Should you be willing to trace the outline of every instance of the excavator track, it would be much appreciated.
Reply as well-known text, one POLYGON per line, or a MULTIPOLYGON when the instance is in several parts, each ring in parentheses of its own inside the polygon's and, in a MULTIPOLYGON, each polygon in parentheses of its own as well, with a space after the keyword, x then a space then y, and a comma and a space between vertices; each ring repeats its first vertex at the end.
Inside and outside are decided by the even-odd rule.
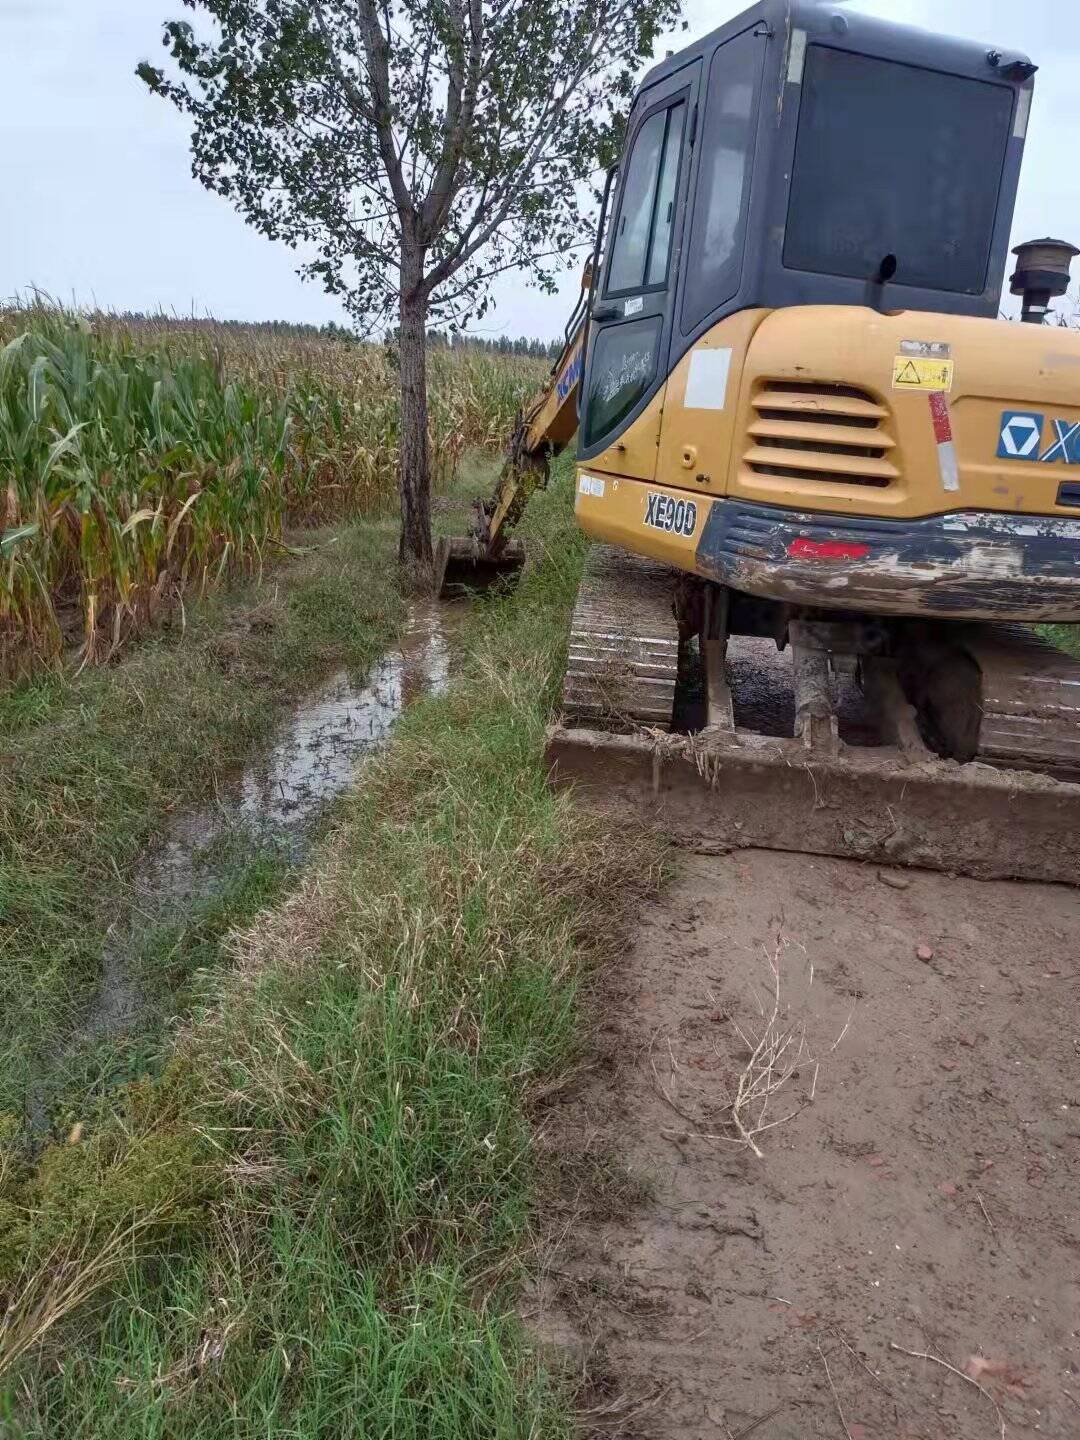
POLYGON ((595 545, 590 550, 571 623, 568 658, 563 695, 563 711, 569 724, 599 724, 612 731, 644 727, 665 731, 671 726, 678 670, 679 634, 672 606, 676 573, 671 568, 609 546, 595 545))
POLYGON ((600 545, 592 550, 572 623, 562 717, 548 734, 547 756, 553 783, 572 786, 589 804, 661 827, 675 842, 709 850, 755 847, 845 856, 866 862, 910 865, 983 877, 1078 882, 1074 838, 1080 831, 1077 699, 1080 665, 1021 627, 943 627, 932 634, 938 655, 914 649, 941 711, 955 709, 972 758, 967 763, 934 754, 921 739, 893 661, 884 661, 874 691, 891 720, 878 734, 838 736, 834 716, 815 711, 799 725, 801 702, 818 694, 808 683, 825 662, 814 658, 814 626, 793 627, 794 734, 758 731, 745 705, 735 707, 735 724, 714 724, 697 734, 670 734, 680 641, 673 611, 674 571, 600 545))
POLYGON ((1080 662, 1024 626, 982 626, 963 645, 981 671, 982 690, 977 757, 989 763, 1058 774, 1071 779, 1080 778, 1080 662))

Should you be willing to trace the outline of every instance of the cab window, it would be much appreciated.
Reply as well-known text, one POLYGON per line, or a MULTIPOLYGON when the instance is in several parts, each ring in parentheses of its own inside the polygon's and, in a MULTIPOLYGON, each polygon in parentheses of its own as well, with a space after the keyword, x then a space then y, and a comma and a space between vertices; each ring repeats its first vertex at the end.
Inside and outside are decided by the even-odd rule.
POLYGON ((860 279, 873 278, 885 256, 895 256, 895 284, 973 295, 985 290, 1015 97, 1012 87, 815 45, 807 52, 783 258, 788 268, 860 279))
POLYGON ((655 376, 657 351, 661 328, 661 317, 656 316, 600 328, 596 333, 583 414, 586 418, 584 444, 591 446, 618 427, 646 393, 655 376))
POLYGON ((612 247, 606 294, 617 294, 661 287, 666 283, 676 200, 676 191, 686 107, 684 100, 648 116, 638 129, 626 169, 612 247))
POLYGON ((736 294, 740 284, 746 219, 749 202, 752 151, 756 129, 756 93, 762 54, 760 43, 752 31, 746 31, 718 47, 712 59, 700 146, 700 158, 689 243, 681 328, 687 335, 708 315, 736 294))

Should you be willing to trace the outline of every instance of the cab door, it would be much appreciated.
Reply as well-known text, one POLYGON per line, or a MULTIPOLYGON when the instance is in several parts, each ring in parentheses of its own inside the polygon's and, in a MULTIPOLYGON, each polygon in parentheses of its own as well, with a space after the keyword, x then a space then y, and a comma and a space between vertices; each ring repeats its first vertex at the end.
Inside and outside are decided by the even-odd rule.
MULTIPOLYGON (((615 444, 658 394, 666 377, 676 279, 682 236, 701 63, 697 60, 639 94, 632 111, 601 282, 591 315, 582 408, 579 457, 588 461, 615 444)), ((605 468, 651 480, 655 468, 656 436, 641 435, 642 444, 624 444, 605 468)))

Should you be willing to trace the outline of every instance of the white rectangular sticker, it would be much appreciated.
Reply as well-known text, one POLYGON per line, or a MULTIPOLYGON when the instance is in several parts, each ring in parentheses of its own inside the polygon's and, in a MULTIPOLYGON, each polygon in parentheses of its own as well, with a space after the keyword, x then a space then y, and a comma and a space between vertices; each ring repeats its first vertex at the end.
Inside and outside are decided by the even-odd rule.
POLYGON ((698 348, 691 353, 684 405, 687 409, 723 410, 726 402, 726 392, 732 352, 730 348, 714 349, 698 348))
POLYGON ((643 310, 644 304, 644 299, 640 296, 627 298, 624 303, 624 317, 628 317, 643 310))
POLYGON ((579 494, 602 498, 605 492, 605 481, 599 477, 583 474, 579 481, 579 494))
POLYGON ((1013 131, 1013 137, 1021 139, 1025 139, 1032 97, 1032 91, 1030 87, 1019 92, 1017 103, 1013 131))
POLYGON ((807 31, 796 28, 792 33, 790 43, 787 76, 787 83, 801 84, 802 79, 807 38, 807 31))

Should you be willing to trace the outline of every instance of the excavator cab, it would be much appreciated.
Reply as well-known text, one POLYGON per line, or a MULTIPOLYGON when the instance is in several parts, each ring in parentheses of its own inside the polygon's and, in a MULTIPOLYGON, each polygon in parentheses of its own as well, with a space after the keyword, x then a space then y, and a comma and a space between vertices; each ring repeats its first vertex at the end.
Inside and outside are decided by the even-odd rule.
MULTIPOLYGON (((630 118, 604 272, 593 309, 582 407, 580 458, 651 480, 654 425, 634 428, 688 354, 726 317, 819 306, 989 317, 997 316, 1035 68, 1025 57, 951 40, 825 5, 767 0, 650 72, 636 96, 630 118)), ((736 397, 746 327, 732 333, 730 345, 705 344, 694 356, 685 407, 722 414, 736 397)), ((709 481, 691 475, 690 483, 715 488, 721 446, 711 441, 709 481)), ((872 377, 851 372, 853 385, 872 377)))
MULTIPOLYGON (((605 261, 592 311, 581 405, 580 462, 590 475, 621 477, 617 502, 591 482, 578 498, 579 520, 592 533, 733 587, 781 600, 806 589, 809 573, 774 546, 757 574, 731 560, 731 531, 775 519, 786 543, 820 538, 801 534, 803 513, 917 522, 958 510, 1069 514, 1071 490, 1033 489, 999 451, 1010 413, 1041 407, 1071 425, 1078 396, 1064 363, 1047 376, 1035 333, 1014 334, 1008 360, 998 315, 1035 69, 1025 56, 938 36, 821 4, 767 0, 646 76, 633 105, 605 261), (667 492, 649 504, 652 485, 667 492)), ((1046 552, 1040 558, 1045 605, 1015 606, 1018 596, 987 596, 1003 617, 1042 619, 1080 602, 1074 575, 1046 552)), ((950 538, 940 526, 909 524, 875 538, 883 557, 899 549, 920 564, 950 538)), ((860 603, 891 612, 897 602, 871 556, 843 577, 862 591, 860 603)), ((932 604, 950 578, 932 562, 919 599, 932 604)), ((833 571, 813 599, 824 606, 840 588, 833 571)))
MULTIPOLYGON (((729 585, 781 588, 779 557, 770 553, 766 574, 735 573, 727 562, 727 531, 744 523, 744 506, 786 504, 788 510, 921 519, 941 510, 943 488, 992 511, 1030 510, 1030 489, 981 462, 1005 431, 1005 411, 1024 406, 1016 387, 991 374, 985 395, 960 397, 964 422, 980 429, 965 476, 949 400, 960 349, 956 321, 997 317, 1035 69, 1024 55, 935 35, 806 0, 765 0, 647 74, 632 105, 602 257, 599 237, 587 304, 576 311, 549 385, 515 432, 501 494, 481 508, 469 539, 446 543, 442 557, 475 568, 506 569, 508 537, 520 509, 507 496, 542 481, 547 461, 578 431, 578 459, 588 471, 578 495, 579 520, 591 533, 729 585), (596 480, 606 474, 636 483, 615 489, 596 480)), ((1054 404, 1050 420, 1068 420, 1070 375, 1063 371, 1039 401, 1054 404)), ((910 530, 898 538, 909 556, 920 556, 941 537, 910 530)), ((963 348, 1001 348, 996 326, 963 348)))

